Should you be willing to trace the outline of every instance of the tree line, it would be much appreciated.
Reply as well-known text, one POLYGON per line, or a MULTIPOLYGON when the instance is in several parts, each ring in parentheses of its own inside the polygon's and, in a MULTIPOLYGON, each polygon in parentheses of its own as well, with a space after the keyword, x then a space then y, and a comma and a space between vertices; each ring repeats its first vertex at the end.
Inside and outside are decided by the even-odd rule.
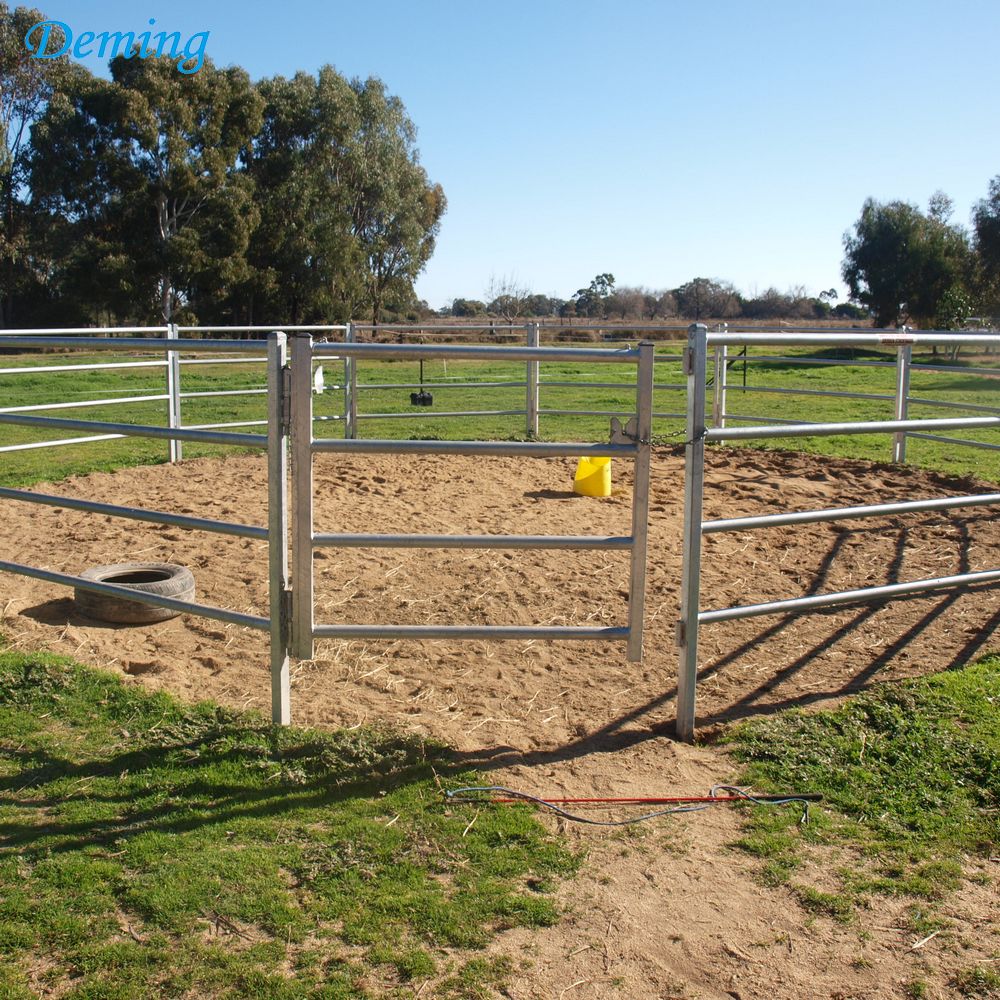
POLYGON ((870 198, 864 204, 858 221, 844 237, 845 255, 842 272, 852 297, 871 311, 876 326, 891 327, 906 323, 924 328, 958 329, 972 317, 988 320, 1000 316, 1000 174, 989 182, 987 195, 973 206, 971 230, 952 221, 953 201, 940 190, 930 197, 926 213, 914 204, 899 200, 882 203, 870 198))
POLYGON ((5 327, 157 323, 310 324, 369 317, 376 321, 415 310, 413 283, 431 255, 446 202, 441 186, 430 181, 419 161, 413 125, 402 103, 377 78, 347 80, 328 65, 316 73, 252 81, 241 67, 217 68, 207 58, 197 73, 181 74, 170 56, 141 58, 123 52, 109 62, 110 81, 63 57, 45 61, 30 58, 24 44, 25 32, 44 17, 39 11, 0 4, 0 321, 5 327))
POLYGON ((616 285, 613 273, 601 273, 567 299, 534 293, 511 278, 492 279, 482 299, 457 298, 439 312, 443 315, 465 318, 494 317, 509 322, 520 317, 637 321, 733 319, 818 321, 832 319, 865 320, 870 316, 868 310, 852 303, 837 303, 838 293, 832 288, 812 297, 801 286, 782 292, 772 287, 759 294, 746 297, 728 281, 698 277, 670 290, 616 285))

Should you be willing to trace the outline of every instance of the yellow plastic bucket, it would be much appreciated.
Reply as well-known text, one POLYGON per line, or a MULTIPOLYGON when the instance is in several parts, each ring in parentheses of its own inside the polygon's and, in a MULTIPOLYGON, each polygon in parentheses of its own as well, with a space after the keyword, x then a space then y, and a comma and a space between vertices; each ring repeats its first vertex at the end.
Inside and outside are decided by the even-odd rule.
POLYGON ((574 479, 574 492, 581 495, 596 497, 607 497, 611 495, 611 457, 585 458, 579 459, 574 479))

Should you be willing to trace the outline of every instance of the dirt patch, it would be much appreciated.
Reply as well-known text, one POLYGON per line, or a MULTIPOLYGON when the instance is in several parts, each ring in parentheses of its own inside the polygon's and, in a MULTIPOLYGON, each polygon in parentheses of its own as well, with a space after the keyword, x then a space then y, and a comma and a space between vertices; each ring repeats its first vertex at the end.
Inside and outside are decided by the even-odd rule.
MULTIPOLYGON (((323 727, 384 722, 446 740, 470 766, 497 770, 496 779, 538 794, 608 795, 694 793, 731 776, 731 763, 716 749, 680 747, 672 742, 684 462, 663 451, 654 457, 645 660, 629 665, 619 643, 321 641, 315 660, 293 664, 294 720, 323 727)), ((577 915, 566 926, 522 938, 534 968, 513 996, 551 996, 670 996, 686 984, 699 996, 902 996, 866 964, 873 948, 883 978, 896 958, 900 977, 922 956, 874 935, 862 948, 857 930, 803 917, 783 890, 761 890, 724 846, 734 835, 734 818, 715 811, 669 822, 654 835, 647 855, 630 842, 586 832, 593 875, 566 889, 577 915), (682 846, 663 843, 665 828, 682 846)), ((728 721, 791 706, 825 706, 875 682, 946 669, 988 650, 1000 621, 995 590, 932 596, 795 618, 760 618, 709 626, 702 630, 699 723, 703 733, 728 721)), ((316 557, 317 622, 357 623, 625 624, 629 564, 625 553, 346 549, 320 551, 316 557)), ((572 461, 318 456, 315 465, 316 531, 628 534, 631 504, 631 463, 615 462, 615 495, 602 501, 571 494, 572 461)), ((703 607, 711 608, 1000 567, 1000 526, 986 507, 948 512, 708 536, 703 547, 703 607)), ((186 615, 158 625, 115 627, 78 617, 64 589, 6 574, 0 580, 1 628, 16 646, 55 650, 179 695, 268 710, 270 693, 266 635, 186 615)), ((265 545, 257 542, 8 501, 0 531, 6 559, 74 574, 96 564, 130 561, 178 562, 194 570, 200 601, 260 615, 268 614, 265 545)), ((789 454, 711 449, 706 478, 706 518, 914 499, 996 488, 904 468, 789 454)), ((238 457, 79 476, 40 491, 260 525, 266 524, 265 464, 260 457, 238 457)))

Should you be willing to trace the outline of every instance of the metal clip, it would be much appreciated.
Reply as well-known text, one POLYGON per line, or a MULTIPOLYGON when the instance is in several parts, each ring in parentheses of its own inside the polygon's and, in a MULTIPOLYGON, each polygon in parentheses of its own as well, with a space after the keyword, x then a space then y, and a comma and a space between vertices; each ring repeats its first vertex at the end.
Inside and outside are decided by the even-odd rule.
POLYGON ((678 620, 676 623, 676 645, 680 648, 685 648, 687 644, 687 631, 686 622, 682 620, 678 620))
POLYGON ((282 396, 281 403, 282 424, 287 428, 291 420, 292 373, 290 368, 286 365, 282 370, 281 387, 282 396))
POLYGON ((639 443, 638 426, 638 422, 636 417, 631 417, 623 427, 620 419, 612 416, 609 444, 622 444, 626 445, 639 443))
POLYGON ((694 371, 694 351, 689 347, 685 347, 683 354, 683 373, 688 376, 693 375, 694 371))

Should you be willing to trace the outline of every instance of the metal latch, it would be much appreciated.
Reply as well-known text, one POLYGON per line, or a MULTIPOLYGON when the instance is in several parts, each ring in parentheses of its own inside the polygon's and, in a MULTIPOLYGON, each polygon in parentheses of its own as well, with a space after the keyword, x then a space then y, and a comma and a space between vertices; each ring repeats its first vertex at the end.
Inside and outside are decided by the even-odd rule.
POLYGON ((637 417, 631 417, 623 427, 620 419, 616 417, 612 417, 610 422, 611 428, 609 442, 611 444, 616 444, 627 445, 639 443, 638 424, 637 417))

